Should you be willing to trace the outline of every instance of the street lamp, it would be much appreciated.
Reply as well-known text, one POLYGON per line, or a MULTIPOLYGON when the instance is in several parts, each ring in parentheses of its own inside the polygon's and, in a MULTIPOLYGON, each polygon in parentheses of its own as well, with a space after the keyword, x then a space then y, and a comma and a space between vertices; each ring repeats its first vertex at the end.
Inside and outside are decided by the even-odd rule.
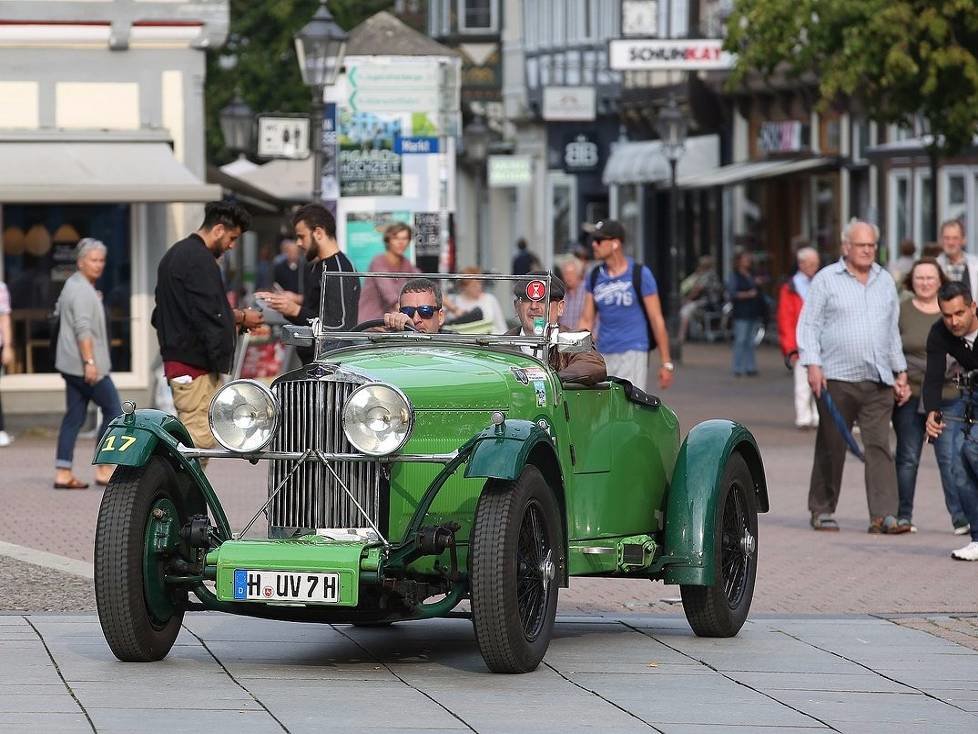
POLYGON ((476 184, 476 230, 477 241, 476 245, 478 265, 485 270, 487 265, 484 255, 483 246, 486 237, 483 231, 485 219, 483 209, 485 164, 488 157, 490 138, 490 132, 481 115, 477 115, 463 128, 463 141, 465 157, 474 165, 476 172, 475 180, 476 184))
POLYGON ((678 360, 679 356, 680 266, 678 224, 678 208, 677 163, 684 153, 688 127, 688 122, 684 114, 679 109, 674 98, 670 97, 669 104, 660 110, 656 124, 656 128, 662 145, 663 152, 670 164, 671 181, 670 196, 670 278, 668 300, 668 329, 673 345, 671 351, 678 360))
POLYGON ((237 154, 239 158, 244 157, 247 152, 251 150, 254 119, 253 111, 237 92, 232 101, 219 111, 220 125, 226 148, 231 152, 237 154))
POLYGON ((312 96, 311 104, 310 127, 313 161, 313 200, 317 202, 322 199, 322 153, 324 88, 334 84, 345 54, 347 34, 335 21, 322 0, 317 11, 310 21, 296 34, 294 40, 297 57, 303 82, 310 88, 312 96))

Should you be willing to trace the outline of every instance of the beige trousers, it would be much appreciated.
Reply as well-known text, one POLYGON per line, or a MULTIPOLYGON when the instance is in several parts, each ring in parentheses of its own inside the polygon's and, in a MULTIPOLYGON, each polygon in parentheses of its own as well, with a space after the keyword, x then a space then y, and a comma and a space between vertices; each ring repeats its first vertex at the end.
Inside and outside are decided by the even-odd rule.
POLYGON ((208 418, 210 402, 221 384, 219 374, 211 373, 195 378, 190 383, 168 380, 172 392, 174 405, 180 419, 190 434, 196 447, 208 449, 215 447, 215 440, 210 430, 208 418))

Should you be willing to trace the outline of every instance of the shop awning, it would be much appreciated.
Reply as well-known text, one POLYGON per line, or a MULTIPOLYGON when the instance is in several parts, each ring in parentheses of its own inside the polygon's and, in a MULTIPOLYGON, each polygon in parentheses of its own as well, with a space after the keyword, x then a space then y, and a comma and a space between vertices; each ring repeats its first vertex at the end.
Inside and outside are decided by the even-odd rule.
POLYGON ((63 141, 43 140, 0 140, 0 203, 97 203, 130 202, 135 203, 204 202, 221 199, 221 186, 204 184, 176 159, 169 144, 163 141, 114 140, 100 141, 82 140, 63 141))
MULTIPOLYGON (((645 184, 669 181, 670 177, 670 167, 661 142, 657 140, 640 142, 620 142, 615 144, 604 170, 602 178, 605 185, 620 184, 645 184)), ((715 135, 691 137, 686 142, 684 155, 679 159, 677 167, 677 180, 700 175, 717 167, 719 163, 719 137, 715 135)))
POLYGON ((683 188, 702 188, 731 185, 747 181, 781 176, 835 166, 837 159, 826 157, 787 160, 771 160, 736 163, 720 167, 697 176, 680 177, 679 186, 683 188))

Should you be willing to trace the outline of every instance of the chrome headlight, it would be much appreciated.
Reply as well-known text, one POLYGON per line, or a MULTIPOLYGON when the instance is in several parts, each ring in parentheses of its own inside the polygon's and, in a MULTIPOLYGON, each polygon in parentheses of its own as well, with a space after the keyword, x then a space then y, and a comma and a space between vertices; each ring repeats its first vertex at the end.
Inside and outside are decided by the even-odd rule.
POLYGON ((217 392, 211 402, 209 413, 209 424, 215 439, 228 450, 244 453, 260 451, 273 439, 277 427, 279 416, 278 401, 268 387, 261 383, 251 380, 236 380, 226 384, 217 392))
POLYGON ((408 439, 413 425, 413 411, 407 398, 397 389, 388 384, 366 384, 353 392, 345 404, 342 415, 344 433, 354 448, 365 454, 376 456, 388 455, 400 449, 408 439))

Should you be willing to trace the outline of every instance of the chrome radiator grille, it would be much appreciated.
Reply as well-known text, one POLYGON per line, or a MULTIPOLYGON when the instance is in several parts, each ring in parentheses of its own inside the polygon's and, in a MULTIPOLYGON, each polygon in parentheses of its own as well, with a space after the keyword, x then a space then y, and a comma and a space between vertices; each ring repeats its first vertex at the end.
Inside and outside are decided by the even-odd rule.
MULTIPOLYGON (((342 408, 350 394, 359 386, 355 383, 318 380, 297 380, 278 383, 272 388, 280 403, 281 415, 277 434, 269 446, 269 450, 302 452, 310 448, 337 453, 357 453, 345 437, 341 423, 342 408)), ((323 528, 364 528, 369 524, 326 466, 318 461, 305 461, 291 476, 273 500, 268 509, 270 535, 290 535, 297 529, 313 530, 323 528)), ((376 525, 383 530, 381 519, 382 474, 380 465, 375 462, 331 462, 332 469, 351 492, 376 525)), ((269 466, 269 496, 294 467, 294 461, 270 461, 269 466)))

